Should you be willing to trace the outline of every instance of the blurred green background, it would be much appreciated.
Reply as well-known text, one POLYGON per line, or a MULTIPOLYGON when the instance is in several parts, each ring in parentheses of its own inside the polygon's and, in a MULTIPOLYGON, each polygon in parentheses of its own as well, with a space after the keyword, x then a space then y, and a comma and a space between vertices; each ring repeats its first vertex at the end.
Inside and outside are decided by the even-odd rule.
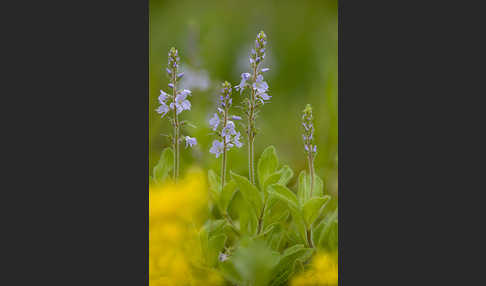
MULTIPOLYGON (((181 173, 193 164, 219 172, 221 161, 208 152, 214 138, 209 127, 208 120, 215 111, 220 82, 226 80, 235 85, 240 83, 240 74, 249 70, 248 56, 258 31, 264 30, 268 38, 267 55, 263 65, 271 69, 265 76, 272 99, 270 103, 263 106, 257 120, 258 134, 255 140, 255 158, 259 157, 265 146, 272 145, 276 147, 281 163, 287 164, 293 169, 295 174, 290 186, 294 184, 298 173, 306 167, 302 140, 301 113, 307 103, 313 104, 318 152, 315 163, 316 173, 325 180, 326 191, 337 197, 338 125, 338 32, 337 0, 307 1, 258 1, 216 0, 212 1, 150 0, 150 7, 149 148, 149 161, 150 173, 159 158, 162 150, 171 144, 163 134, 171 134, 171 129, 166 118, 162 119, 155 111, 158 105, 159 89, 167 90, 168 79, 165 72, 168 51, 173 45, 178 49, 185 74, 183 86, 192 90, 192 110, 181 113, 183 119, 190 120, 198 128, 186 128, 183 134, 196 137, 199 143, 196 149, 181 149, 181 173)), ((246 140, 242 149, 234 149, 229 152, 229 169, 243 175, 248 176, 246 140)), ((234 106, 239 104, 241 97, 234 92, 234 106)), ((241 115, 239 109, 233 108, 234 114, 241 115)), ((240 127, 242 135, 245 131, 240 127)))

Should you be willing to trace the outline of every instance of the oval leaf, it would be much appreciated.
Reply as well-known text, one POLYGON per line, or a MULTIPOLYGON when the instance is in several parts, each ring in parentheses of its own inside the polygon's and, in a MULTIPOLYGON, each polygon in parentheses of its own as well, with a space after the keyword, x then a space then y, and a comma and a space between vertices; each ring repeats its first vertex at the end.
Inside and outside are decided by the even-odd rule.
POLYGON ((263 200, 262 195, 256 187, 250 183, 248 179, 235 173, 231 172, 231 175, 235 182, 238 188, 242 194, 244 199, 252 206, 254 211, 258 217, 261 212, 263 207, 263 200))
POLYGON ((154 168, 153 171, 153 178, 156 183, 161 183, 166 180, 166 179, 169 175, 170 171, 173 170, 174 154, 172 148, 168 147, 163 150, 163 151, 159 160, 157 164, 154 168))
POLYGON ((259 183, 262 188, 266 179, 275 172, 276 172, 279 164, 278 158, 276 152, 276 150, 274 146, 268 146, 263 152, 258 161, 257 170, 259 183))
POLYGON ((304 204, 303 209, 304 220, 305 220, 307 226, 311 226, 314 222, 319 216, 325 205, 329 200, 330 199, 329 195, 324 197, 315 197, 310 199, 304 204))

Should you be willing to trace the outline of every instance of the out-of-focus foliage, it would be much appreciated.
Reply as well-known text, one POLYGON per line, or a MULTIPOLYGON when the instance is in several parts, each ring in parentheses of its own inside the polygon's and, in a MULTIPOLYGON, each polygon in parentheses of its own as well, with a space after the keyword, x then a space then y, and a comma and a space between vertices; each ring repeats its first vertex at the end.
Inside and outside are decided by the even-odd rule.
POLYGON ((338 285, 338 260, 337 253, 332 253, 322 252, 316 254, 313 258, 312 262, 309 268, 305 271, 295 276, 291 281, 291 286, 331 286, 338 285))
MULTIPOLYGON (((250 47, 259 31, 264 30, 268 37, 267 54, 264 64, 272 69, 264 76, 270 87, 271 103, 263 106, 257 120, 259 131, 255 140, 255 158, 259 157, 265 146, 274 145, 279 151, 282 162, 290 166, 298 174, 306 167, 300 118, 302 110, 308 102, 314 107, 315 126, 318 151, 315 163, 316 172, 323 180, 330 195, 337 196, 338 105, 337 96, 337 49, 338 45, 337 0, 307 1, 279 0, 249 0, 245 1, 231 0, 150 0, 150 17, 149 126, 150 130, 149 163, 150 171, 156 165, 164 148, 170 146, 170 142, 162 135, 171 133, 170 125, 156 113, 159 91, 166 88, 169 82, 165 71, 168 50, 173 46, 178 48, 182 64, 181 69, 185 74, 181 85, 192 90, 192 110, 184 116, 198 128, 186 128, 185 133, 198 139, 198 147, 194 150, 187 150, 181 154, 181 175, 191 163, 219 171, 220 161, 208 153, 213 139, 208 121, 216 107, 219 85, 226 79, 234 85, 240 83, 240 74, 248 69, 248 58, 250 47)), ((243 140, 243 149, 229 151, 228 165, 229 169, 244 176, 248 175, 246 148, 248 143, 243 140)), ((234 105, 241 103, 241 98, 234 95, 234 105)), ((295 176, 290 183, 292 187, 298 182, 295 176)))
MULTIPOLYGON (((270 145, 263 152, 258 161, 258 185, 252 185, 246 177, 231 172, 231 179, 222 187, 221 178, 212 170, 207 171, 209 183, 206 189, 204 176, 199 172, 193 173, 187 179, 174 184, 169 177, 154 171, 150 192, 150 285, 197 285, 204 282, 204 285, 218 285, 223 282, 249 286, 286 285, 290 279, 297 285, 333 285, 337 269, 324 254, 319 254, 312 265, 308 263, 316 250, 325 253, 337 251, 338 242, 337 231, 338 211, 330 196, 325 194, 325 189, 321 177, 315 176, 316 182, 312 188, 306 171, 300 172, 297 190, 290 189, 287 184, 295 174, 289 166, 280 164, 276 148, 270 145), (313 282, 310 284, 298 284, 304 281, 313 282), (166 184, 160 188, 160 182, 166 184)), ((154 170, 171 170, 173 162, 163 155, 154 170)), ((172 154, 169 147, 162 154, 172 154)))
POLYGON ((149 282, 151 286, 164 285, 223 285, 223 279, 218 272, 210 268, 206 256, 207 250, 202 248, 199 238, 199 230, 207 215, 207 207, 208 197, 204 174, 200 171, 193 171, 186 179, 177 184, 169 183, 162 185, 151 185, 149 192, 149 282))

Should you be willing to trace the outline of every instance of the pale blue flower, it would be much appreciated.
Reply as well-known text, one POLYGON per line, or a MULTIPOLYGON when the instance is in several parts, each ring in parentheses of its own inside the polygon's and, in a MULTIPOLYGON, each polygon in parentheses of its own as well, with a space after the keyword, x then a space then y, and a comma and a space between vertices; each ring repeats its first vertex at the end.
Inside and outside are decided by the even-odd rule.
POLYGON ((264 93, 268 90, 268 86, 267 82, 263 81, 258 81, 253 83, 253 87, 257 92, 258 93, 264 93))
POLYGON ((183 96, 191 95, 192 92, 190 90, 186 89, 185 89, 181 91, 179 91, 180 96, 181 95, 185 95, 183 96))
POLYGON ((261 72, 266 72, 270 70, 269 68, 263 68, 262 67, 261 72))
POLYGON ((238 90, 240 90, 240 94, 241 94, 243 90, 246 85, 246 81, 250 78, 251 74, 249 73, 242 73, 241 76, 241 80, 240 84, 235 87, 238 90))
POLYGON ((233 121, 228 121, 225 127, 222 129, 222 133, 221 133, 223 137, 231 136, 232 135, 236 135, 235 125, 233 121))
POLYGON ((177 77, 179 79, 183 77, 184 76, 184 72, 182 72, 178 74, 177 77))
POLYGON ((239 141, 240 139, 240 132, 237 132, 234 137, 233 140, 234 144, 239 148, 241 148, 243 144, 239 141))
POLYGON ((188 136, 185 136, 186 148, 189 146, 190 147, 194 147, 192 146, 197 145, 197 141, 196 138, 188 136))
POLYGON ((157 114, 158 113, 163 115, 160 117, 164 117, 167 113, 169 111, 169 107, 163 102, 161 102, 161 104, 156 110, 157 114))
POLYGON ((217 128, 220 122, 219 116, 218 116, 215 112, 213 116, 209 121, 209 123, 212 128, 212 129, 214 132, 217 128))
POLYGON ((214 140, 212 143, 212 147, 210 149, 210 153, 215 154, 216 156, 217 159, 221 153, 222 155, 224 148, 224 144, 221 142, 217 140, 214 140))
MULTIPOLYGON (((190 110, 191 108, 191 103, 186 99, 187 97, 187 93, 183 93, 181 92, 176 96, 175 105, 177 114, 178 114, 185 110, 190 110)), ((170 105, 170 109, 174 109, 174 103, 171 103, 170 105)))
POLYGON ((175 86, 171 83, 169 83, 168 86, 173 89, 174 87, 175 86))
POLYGON ((219 255, 219 259, 222 263, 223 262, 229 259, 227 254, 221 253, 219 255))
POLYGON ((243 119, 239 116, 234 115, 230 118, 233 120, 241 120, 243 119))
POLYGON ((165 104, 166 99, 167 101, 168 94, 166 93, 162 90, 160 90, 160 97, 159 95, 158 99, 161 104, 163 103, 165 104))

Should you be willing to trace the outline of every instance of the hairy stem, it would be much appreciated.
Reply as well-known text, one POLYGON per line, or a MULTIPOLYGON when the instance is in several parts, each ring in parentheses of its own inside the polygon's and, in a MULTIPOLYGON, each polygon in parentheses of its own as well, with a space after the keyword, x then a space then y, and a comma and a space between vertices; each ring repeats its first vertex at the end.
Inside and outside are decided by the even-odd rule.
POLYGON ((172 77, 173 90, 174 118, 174 140, 173 144, 174 152, 174 171, 173 175, 174 177, 174 181, 177 181, 177 179, 179 175, 179 125, 177 112, 176 107, 176 78, 176 73, 174 70, 172 77))
POLYGON ((232 220, 228 213, 226 213, 223 215, 226 220, 230 225, 232 230, 239 236, 242 234, 240 232, 232 220))
POLYGON ((309 153, 308 161, 309 165, 310 181, 310 198, 312 198, 312 196, 314 185, 314 171, 313 162, 313 158, 312 154, 309 153))
MULTIPOLYGON (((227 146, 226 138, 227 137, 223 136, 223 151, 222 164, 222 168, 221 173, 222 171, 221 178, 221 191, 223 191, 225 183, 226 169, 226 154, 227 150, 226 146, 227 146)), ((227 123, 227 110, 225 110, 224 115, 223 128, 226 127, 227 123)))
POLYGON ((312 243, 311 229, 307 228, 306 229, 306 233, 308 246, 311 248, 314 248, 313 241, 312 243))
POLYGON ((257 235, 258 233, 259 235, 262 229, 263 223, 263 218, 265 211, 267 199, 265 198, 264 202, 263 203, 263 207, 260 215, 258 219, 257 235))
MULTIPOLYGON (((254 88, 252 86, 251 91, 251 97, 249 103, 250 107, 248 119, 248 149, 249 171, 249 175, 250 181, 253 185, 255 184, 254 163, 254 139, 255 133, 254 135, 255 125, 255 97, 256 97, 254 88)), ((255 82, 257 77, 256 72, 256 65, 253 71, 253 82, 255 82)))

